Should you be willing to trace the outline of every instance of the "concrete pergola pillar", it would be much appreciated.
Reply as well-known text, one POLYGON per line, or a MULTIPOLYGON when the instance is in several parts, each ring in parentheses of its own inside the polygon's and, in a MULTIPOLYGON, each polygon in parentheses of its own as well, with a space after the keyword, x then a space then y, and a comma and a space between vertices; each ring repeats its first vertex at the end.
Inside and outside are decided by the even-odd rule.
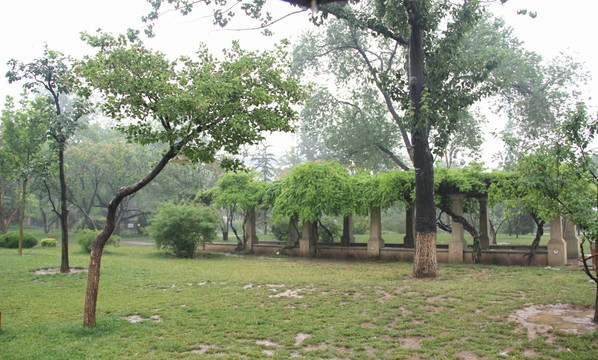
POLYGON ((380 207, 372 207, 370 213, 370 237, 368 241, 367 250, 367 257, 378 257, 380 254, 380 249, 384 247, 384 240, 382 239, 381 216, 381 211, 380 207))
MULTIPOLYGON (((464 237, 464 230, 462 225, 454 221, 452 223, 452 230, 451 239, 449 243, 449 263, 453 264, 462 263, 464 259, 464 251, 467 247, 467 243, 464 237)), ((463 201, 464 195, 450 195, 451 200, 452 204, 452 210, 456 215, 461 216, 463 215, 463 201)))
POLYGON ((578 260, 580 256, 580 243, 577 237, 576 233, 577 229, 575 224, 568 220, 567 219, 565 223, 564 234, 564 239, 566 243, 567 257, 568 260, 578 260))
POLYGON ((289 229, 287 237, 287 246, 289 246, 294 247, 297 243, 300 237, 300 235, 298 229, 299 224, 297 218, 292 218, 290 221, 289 225, 289 229))
POLYGON ((562 217, 559 215, 550 221, 550 239, 548 243, 548 266, 562 266, 567 264, 567 246, 563 238, 563 234, 562 217))
POLYGON ((247 220, 244 227, 245 238, 246 238, 245 250, 251 252, 253 251, 253 245, 258 244, 259 240, 256 233, 256 215, 255 208, 251 208, 247 214, 247 220))
POLYGON ((494 243, 492 234, 490 228, 490 224, 488 210, 487 201, 487 197, 478 198, 479 206, 479 223, 480 245, 482 250, 486 250, 490 248, 490 244, 494 243))
POLYGON ((309 221, 304 221, 302 228, 302 236, 299 241, 299 255, 305 257, 309 257, 312 253, 312 246, 315 242, 314 223, 309 221))
POLYGON ((406 215, 405 219, 406 223, 406 227, 404 241, 404 248, 414 248, 415 240, 416 236, 415 227, 415 205, 416 204, 412 203, 407 206, 406 211, 406 215))
POLYGON ((355 238, 353 232, 353 222, 352 215, 348 215, 343 217, 343 233, 341 237, 341 244, 345 246, 349 246, 349 244, 355 243, 355 238))

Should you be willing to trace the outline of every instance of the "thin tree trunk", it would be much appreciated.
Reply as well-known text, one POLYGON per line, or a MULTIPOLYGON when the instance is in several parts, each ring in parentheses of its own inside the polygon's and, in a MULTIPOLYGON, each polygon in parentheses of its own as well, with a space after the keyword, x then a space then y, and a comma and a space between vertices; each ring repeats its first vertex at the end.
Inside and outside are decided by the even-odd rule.
POLYGON ((61 260, 60 273, 67 273, 70 271, 69 260, 69 252, 68 247, 69 243, 68 228, 68 214, 69 212, 67 200, 67 187, 64 168, 64 151, 61 147, 59 151, 59 167, 60 189, 61 193, 60 204, 61 209, 59 215, 61 227, 62 248, 61 253, 61 260))
POLYGON ((544 231, 543 228, 545 222, 539 218, 535 214, 531 214, 536 224, 536 234, 534 239, 530 247, 529 253, 524 254, 523 257, 524 261, 524 265, 529 266, 536 265, 536 251, 539 245, 542 236, 544 231))
POLYGON ((450 216, 454 222, 461 224, 464 230, 468 232, 473 238, 473 247, 472 260, 474 264, 481 263, 481 248, 479 232, 477 230, 465 217, 455 214, 449 206, 447 206, 443 203, 438 205, 440 209, 450 216))
POLYGON ((18 251, 18 255, 22 257, 22 246, 24 233, 23 229, 24 223, 25 210, 26 202, 26 192, 28 179, 23 181, 22 190, 22 199, 20 211, 19 224, 19 230, 18 251))
POLYGON ((6 192, 7 181, 4 177, 2 180, 2 186, 0 192, 0 226, 2 233, 3 234, 7 232, 8 225, 6 224, 6 220, 4 214, 5 190, 6 192))
POLYGON ((421 22, 417 0, 402 0, 405 8, 410 30, 409 41, 409 68, 410 90, 409 94, 413 117, 412 145, 413 149, 413 162, 415 170, 416 202, 416 233, 415 254, 413 270, 413 276, 417 278, 433 278, 437 276, 438 270, 436 251, 436 219, 434 195, 434 182, 433 157, 430 151, 428 139, 429 133, 429 123, 421 111, 423 103, 423 94, 425 86, 424 67, 423 33, 420 23, 421 22))
POLYGON ((154 179, 164 168, 171 159, 178 153, 172 147, 162 158, 159 162, 146 177, 134 184, 120 189, 114 196, 108 205, 108 209, 106 217, 106 223, 103 229, 96 237, 93 244, 90 256, 90 263, 88 271, 88 278, 85 302, 84 311, 84 319, 83 324, 85 327, 94 326, 96 322, 96 315, 97 297, 99 288, 100 270, 103 249, 107 241, 114 231, 115 225, 115 217, 118 206, 125 197, 134 193, 141 189, 154 179))

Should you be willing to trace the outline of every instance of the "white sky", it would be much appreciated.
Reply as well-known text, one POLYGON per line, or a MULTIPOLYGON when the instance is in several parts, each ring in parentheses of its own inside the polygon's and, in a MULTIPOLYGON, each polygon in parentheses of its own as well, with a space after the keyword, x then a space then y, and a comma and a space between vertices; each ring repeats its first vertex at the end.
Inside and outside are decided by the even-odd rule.
MULTIPOLYGON (((12 58, 28 61, 42 54, 44 44, 48 44, 50 48, 78 58, 89 51, 80 39, 79 32, 84 30, 92 32, 99 28, 116 33, 125 32, 127 28, 144 28, 140 18, 150 10, 146 0, 3 0, 0 4, 0 75, 4 75, 8 69, 6 62, 12 58)), ((587 97, 598 98, 598 53, 596 38, 598 34, 598 26, 595 18, 598 13, 598 0, 568 0, 565 6, 561 0, 509 0, 506 6, 492 6, 492 11, 505 17, 507 24, 515 28, 515 35, 524 41, 526 47, 541 54, 546 58, 551 58, 564 51, 582 60, 594 77, 586 93, 587 97), (537 11, 537 19, 516 15, 516 10, 521 8, 537 11)), ((275 39, 265 37, 258 31, 239 31, 223 30, 212 24, 211 12, 199 5, 188 17, 182 17, 172 13, 164 15, 157 23, 155 38, 145 43, 173 57, 184 54, 191 55, 203 41, 212 49, 229 46, 232 40, 239 39, 242 47, 255 49, 271 47, 275 39)), ((293 38, 312 26, 308 21, 308 11, 280 21, 271 28, 278 38, 282 37, 293 38)), ((268 8, 279 16, 299 10, 279 0, 269 0, 268 8)), ((3 77, 0 81, 0 99, 4 100, 6 95, 18 95, 21 89, 17 84, 9 85, 3 77)), ((290 136, 277 135, 272 141, 278 145, 280 154, 292 141, 290 136)), ((492 152, 497 150, 496 142, 490 142, 484 155, 484 160, 490 162, 492 152)), ((489 130, 500 129, 502 123, 490 118, 489 130)), ((255 23, 233 23, 229 29, 255 26, 255 23)), ((596 98, 590 102, 592 111, 598 111, 596 98)))

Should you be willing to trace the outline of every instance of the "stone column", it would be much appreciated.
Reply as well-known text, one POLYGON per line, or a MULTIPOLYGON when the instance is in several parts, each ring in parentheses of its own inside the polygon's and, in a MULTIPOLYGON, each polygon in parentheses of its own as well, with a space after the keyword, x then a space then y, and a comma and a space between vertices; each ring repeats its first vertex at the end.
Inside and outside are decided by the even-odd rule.
POLYGON ((489 218, 488 214, 487 197, 478 198, 479 206, 479 223, 480 245, 482 250, 487 250, 492 242, 492 234, 491 234, 489 218))
POLYGON ((298 229, 299 224, 298 223, 298 219, 296 218, 291 218, 290 222, 289 223, 289 229, 287 237, 287 246, 289 246, 294 247, 297 243, 300 237, 300 235, 298 229))
POLYGON ((564 235, 564 239, 566 243, 567 255, 567 259, 572 261, 578 260, 580 256, 579 239, 577 238, 576 231, 577 230, 575 224, 568 220, 566 220, 565 224, 564 235))
POLYGON ((352 215, 348 215, 343 217, 343 233, 341 237, 341 244, 344 246, 349 246, 349 244, 354 243, 355 243, 355 238, 353 232, 353 224, 352 215))
POLYGON ((550 239, 548 243, 548 266, 562 266, 567 264, 567 246, 563 238, 562 217, 559 215, 550 221, 550 239))
POLYGON ((253 245, 258 244, 259 240, 256 234, 256 215, 255 208, 251 208, 247 213, 247 219, 243 230, 244 230, 246 241, 245 247, 245 251, 252 252, 253 250, 253 245))
POLYGON ((303 257, 309 257, 312 253, 312 244, 315 242, 314 225, 311 221, 304 221, 302 229, 302 236, 299 241, 299 255, 303 257))
POLYGON ((381 211, 380 207, 372 207, 370 213, 370 237, 368 241, 367 250, 367 257, 379 257, 380 253, 380 249, 384 247, 384 240, 382 239, 381 218, 381 211))
MULTIPOLYGON (((464 251, 467 247, 467 243, 464 237, 464 230, 462 225, 454 221, 452 223, 452 230, 451 239, 449 243, 449 263, 454 264, 458 263, 462 263, 464 258, 464 251)), ((452 204, 452 210, 456 215, 463 216, 463 201, 464 195, 450 195, 451 200, 452 204)))
POLYGON ((407 206, 406 211, 406 231, 404 239, 404 248, 414 248, 416 234, 415 236, 415 205, 416 204, 412 203, 407 206))

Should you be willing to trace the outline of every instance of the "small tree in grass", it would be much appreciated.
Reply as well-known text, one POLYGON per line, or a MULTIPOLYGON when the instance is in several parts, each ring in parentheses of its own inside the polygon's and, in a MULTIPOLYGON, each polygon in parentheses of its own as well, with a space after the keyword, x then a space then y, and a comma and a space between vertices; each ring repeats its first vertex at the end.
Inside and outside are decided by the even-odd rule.
POLYGON ((219 226, 219 217, 209 208, 186 204, 176 205, 172 203, 164 203, 159 207, 158 211, 151 220, 151 225, 148 230, 155 241, 158 249, 172 249, 177 256, 183 258, 194 258, 197 246, 200 242, 202 246, 205 250, 205 243, 213 241, 216 237, 217 230, 219 226))
POLYGON ((530 150, 528 156, 523 157, 518 166, 518 176, 526 185, 528 193, 527 198, 534 203, 547 215, 562 214, 578 225, 583 234, 580 250, 584 270, 590 279, 596 283, 596 304, 593 321, 598 323, 598 275, 590 271, 588 262, 595 257, 595 253, 586 258, 584 251, 584 244, 588 241, 593 248, 598 240, 598 214, 596 206, 598 202, 598 154, 592 146, 598 132, 598 118, 591 119, 587 112, 584 104, 580 103, 574 111, 570 111, 567 117, 559 129, 555 132, 552 144, 538 146, 530 150))
MULTIPOLYGON (((101 110, 116 121, 117 127, 130 140, 142 145, 163 144, 166 148, 152 170, 138 181, 117 191, 109 202, 105 226, 95 239, 91 253, 84 313, 84 326, 94 326, 99 283, 101 256, 106 242, 115 229, 117 209, 124 198, 137 192, 149 183, 179 154, 185 155, 192 163, 213 162, 219 150, 235 155, 243 144, 255 144, 262 140, 264 131, 292 131, 291 122, 297 115, 291 106, 302 101, 303 93, 297 81, 286 76, 287 59, 283 49, 263 53, 245 52, 235 44, 231 50, 225 51, 224 61, 219 62, 203 48, 197 54, 197 59, 185 58, 175 61, 168 60, 164 54, 147 49, 137 38, 137 34, 131 31, 128 35, 115 37, 109 34, 83 35, 84 39, 99 51, 95 56, 86 58, 76 69, 89 87, 89 94, 96 90, 102 97, 101 110)), ((224 166, 233 167, 239 163, 231 160, 223 162, 224 166)))

